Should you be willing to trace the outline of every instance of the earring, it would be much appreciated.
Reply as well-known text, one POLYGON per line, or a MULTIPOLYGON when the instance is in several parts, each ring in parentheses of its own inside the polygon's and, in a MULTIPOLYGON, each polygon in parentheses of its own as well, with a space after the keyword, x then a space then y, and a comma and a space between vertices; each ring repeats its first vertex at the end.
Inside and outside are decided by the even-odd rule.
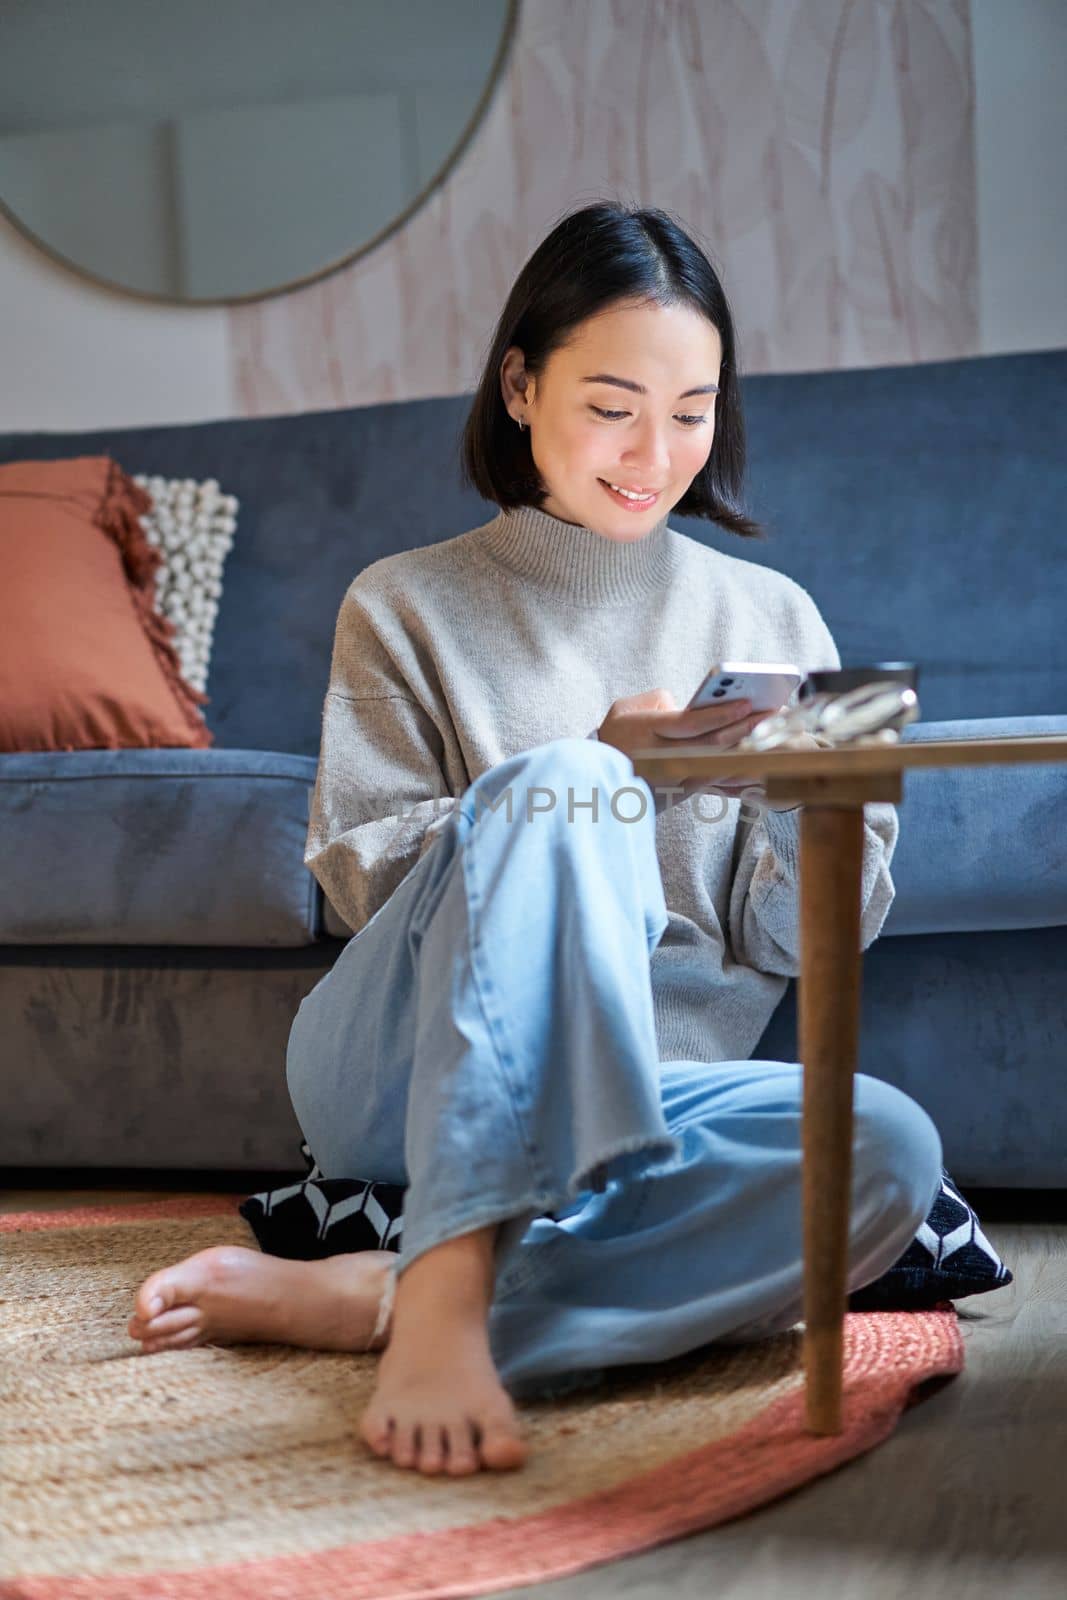
POLYGON ((520 417, 518 420, 518 425, 520 432, 523 431, 526 425, 524 419, 520 417))

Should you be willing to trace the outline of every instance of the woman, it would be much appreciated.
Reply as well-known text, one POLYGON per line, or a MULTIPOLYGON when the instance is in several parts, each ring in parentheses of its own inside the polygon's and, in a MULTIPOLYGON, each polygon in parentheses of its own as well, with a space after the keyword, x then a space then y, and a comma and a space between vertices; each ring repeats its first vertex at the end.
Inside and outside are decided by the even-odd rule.
MULTIPOLYGON (((338 615, 306 861, 356 935, 301 1005, 289 1039, 287 1078, 295 1110, 322 1175, 405 1184, 402 1248, 296 1262, 237 1248, 207 1250, 147 1278, 128 1328, 148 1352, 213 1340, 276 1339, 330 1349, 384 1350, 360 1435, 376 1454, 428 1473, 515 1468, 526 1458, 513 1398, 595 1381, 605 1368, 784 1330, 802 1317, 800 1064, 749 1059, 798 964, 798 814, 740 783, 652 789, 634 773, 633 754, 683 740, 732 745, 760 719, 744 704, 680 710, 715 659, 791 660, 806 671, 841 663, 812 597, 776 570, 711 550, 667 527, 670 512, 706 517, 744 539, 761 533, 740 509, 745 450, 732 318, 717 274, 697 244, 664 213, 601 203, 564 217, 525 264, 503 309, 463 438, 466 479, 500 510, 491 521, 458 537, 376 561, 352 581, 338 615)), ((927 1113, 898 1089, 856 1075, 848 1291, 872 1282, 898 1258, 927 1214, 941 1183, 941 1140, 927 1113)), ((896 809, 866 808, 861 945, 875 940, 891 903, 896 809)))

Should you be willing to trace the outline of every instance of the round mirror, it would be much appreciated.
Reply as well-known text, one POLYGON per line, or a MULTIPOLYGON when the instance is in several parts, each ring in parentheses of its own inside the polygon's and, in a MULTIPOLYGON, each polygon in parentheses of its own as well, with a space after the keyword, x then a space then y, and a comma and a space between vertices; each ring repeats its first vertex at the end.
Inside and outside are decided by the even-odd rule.
POLYGON ((277 5, 255 0, 184 0, 180 6, 133 0, 23 0, 5 9, 0 54, 0 208, 33 242, 72 268, 115 288, 171 303, 225 303, 276 294, 331 272, 372 248, 412 215, 457 161, 484 114, 513 38, 519 0, 307 0, 277 5))

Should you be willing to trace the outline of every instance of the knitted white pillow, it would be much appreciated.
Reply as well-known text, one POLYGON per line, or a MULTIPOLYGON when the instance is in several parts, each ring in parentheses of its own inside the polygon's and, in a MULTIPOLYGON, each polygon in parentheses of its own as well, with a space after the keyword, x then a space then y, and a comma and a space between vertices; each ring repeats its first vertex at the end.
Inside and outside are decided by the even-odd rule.
POLYGON ((133 480, 151 496, 154 509, 139 519, 150 543, 160 551, 162 559, 156 573, 156 609, 176 627, 173 645, 179 657, 183 676, 197 690, 205 692, 226 556, 232 547, 239 501, 235 496, 221 493, 217 480, 169 480, 159 476, 136 475, 133 480))

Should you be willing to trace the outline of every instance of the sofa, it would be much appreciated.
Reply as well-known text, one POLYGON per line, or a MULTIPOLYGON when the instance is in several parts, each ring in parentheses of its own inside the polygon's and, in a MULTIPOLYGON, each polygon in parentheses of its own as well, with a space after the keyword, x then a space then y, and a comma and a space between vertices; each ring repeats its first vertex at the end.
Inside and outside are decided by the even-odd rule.
MULTIPOLYGON (((347 584, 370 561, 466 531, 495 513, 459 480, 458 443, 468 400, 455 396, 308 414, 78 433, 23 432, 0 437, 0 462, 108 453, 130 473, 216 480, 241 503, 214 635, 206 712, 213 748, 114 749, 0 754, 0 991, 5 1115, 0 1121, 0 1162, 17 1173, 44 1168, 220 1169, 303 1174, 299 1131, 285 1087, 286 1038, 300 1001, 334 962, 349 932, 302 861, 335 621, 347 584)), ((750 509, 770 531, 766 541, 742 541, 699 519, 672 517, 673 527, 711 546, 787 572, 815 596, 846 664, 905 658, 919 662, 921 717, 906 739, 1067 732, 1067 631, 1063 627, 1066 350, 889 367, 746 378, 750 509)), ((1050 765, 919 770, 906 775, 893 875, 897 893, 881 934, 865 955, 859 1069, 901 1087, 927 1109, 942 1133, 945 1164, 961 1186, 1043 1188, 1067 1186, 1067 828, 1067 768, 1050 765)), ((796 985, 792 980, 754 1055, 796 1060, 796 985)))

